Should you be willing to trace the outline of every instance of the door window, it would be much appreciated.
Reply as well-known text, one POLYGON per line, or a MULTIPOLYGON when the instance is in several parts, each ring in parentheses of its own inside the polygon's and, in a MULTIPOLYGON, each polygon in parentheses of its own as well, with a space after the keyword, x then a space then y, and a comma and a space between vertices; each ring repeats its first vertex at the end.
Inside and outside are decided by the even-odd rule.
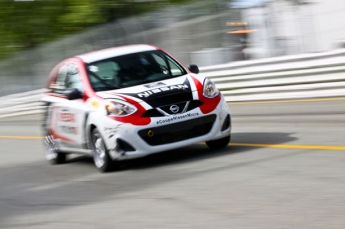
POLYGON ((83 92, 82 82, 81 79, 78 68, 74 63, 67 63, 69 64, 62 65, 59 70, 54 91, 59 94, 63 94, 67 89, 77 88, 79 91, 83 92))

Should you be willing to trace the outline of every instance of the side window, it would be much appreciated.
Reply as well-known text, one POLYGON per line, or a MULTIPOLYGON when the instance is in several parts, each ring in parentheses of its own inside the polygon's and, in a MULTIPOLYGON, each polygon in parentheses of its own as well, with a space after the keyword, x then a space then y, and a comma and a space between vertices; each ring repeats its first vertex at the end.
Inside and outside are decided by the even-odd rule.
POLYGON ((77 88, 78 89, 82 92, 83 92, 83 90, 81 78, 79 74, 78 68, 75 64, 71 63, 68 63, 60 67, 56 81, 55 92, 61 94, 67 89, 77 88))

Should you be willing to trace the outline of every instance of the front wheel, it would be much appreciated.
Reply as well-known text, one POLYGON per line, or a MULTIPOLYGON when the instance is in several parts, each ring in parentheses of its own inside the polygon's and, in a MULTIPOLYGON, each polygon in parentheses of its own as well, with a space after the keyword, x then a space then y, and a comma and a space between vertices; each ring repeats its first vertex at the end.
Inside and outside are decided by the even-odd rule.
POLYGON ((97 168, 100 172, 106 172, 110 171, 114 169, 116 165, 115 163, 110 157, 104 141, 101 135, 97 129, 96 127, 95 129, 93 129, 91 134, 93 157, 94 163, 97 168))
POLYGON ((231 136, 230 134, 229 136, 227 136, 223 138, 215 140, 209 141, 206 142, 206 145, 211 149, 218 149, 226 147, 229 144, 231 136))

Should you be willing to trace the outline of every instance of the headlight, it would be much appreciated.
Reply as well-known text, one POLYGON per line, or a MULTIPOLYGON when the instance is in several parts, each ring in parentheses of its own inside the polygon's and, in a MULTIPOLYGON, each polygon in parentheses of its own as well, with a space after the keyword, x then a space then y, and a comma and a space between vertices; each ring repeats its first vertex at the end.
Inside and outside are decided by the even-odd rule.
POLYGON ((217 89, 215 85, 210 79, 206 78, 205 78, 203 86, 203 95, 208 98, 213 98, 219 95, 219 90, 217 89))
POLYGON ((109 116, 110 115, 120 117, 122 117, 130 115, 137 111, 137 108, 134 106, 130 104, 123 101, 117 101, 111 100, 106 104, 106 108, 109 116))

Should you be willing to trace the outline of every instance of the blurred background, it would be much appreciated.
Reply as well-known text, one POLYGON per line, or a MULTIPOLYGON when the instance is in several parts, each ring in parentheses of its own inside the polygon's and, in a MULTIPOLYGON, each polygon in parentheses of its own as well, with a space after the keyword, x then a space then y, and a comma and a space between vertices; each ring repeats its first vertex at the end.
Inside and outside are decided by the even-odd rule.
POLYGON ((193 63, 201 67, 240 61, 296 54, 321 52, 343 47, 345 36, 344 14, 345 10, 345 2, 341 0, 228 0, 93 0, 0 0, 0 96, 43 88, 51 68, 65 58, 86 52, 120 45, 142 43, 152 44, 163 48, 187 65, 193 63))
POLYGON ((294 228, 345 229, 345 165, 345 23, 345 0, 112 0, 0 0, 0 96, 26 92, 0 98, 0 229, 69 229, 73 228, 94 229, 127 228, 222 228, 289 229, 294 228), (231 145, 225 149, 209 150, 206 145, 196 144, 138 160, 128 161, 123 170, 106 175, 97 173, 91 159, 75 155, 65 165, 53 166, 45 165, 41 135, 42 113, 46 110, 40 101, 44 90, 30 91, 43 88, 53 66, 68 57, 103 48, 136 43, 147 43, 162 47, 186 65, 193 63, 200 66, 202 74, 214 81, 228 103, 232 117, 231 145))

